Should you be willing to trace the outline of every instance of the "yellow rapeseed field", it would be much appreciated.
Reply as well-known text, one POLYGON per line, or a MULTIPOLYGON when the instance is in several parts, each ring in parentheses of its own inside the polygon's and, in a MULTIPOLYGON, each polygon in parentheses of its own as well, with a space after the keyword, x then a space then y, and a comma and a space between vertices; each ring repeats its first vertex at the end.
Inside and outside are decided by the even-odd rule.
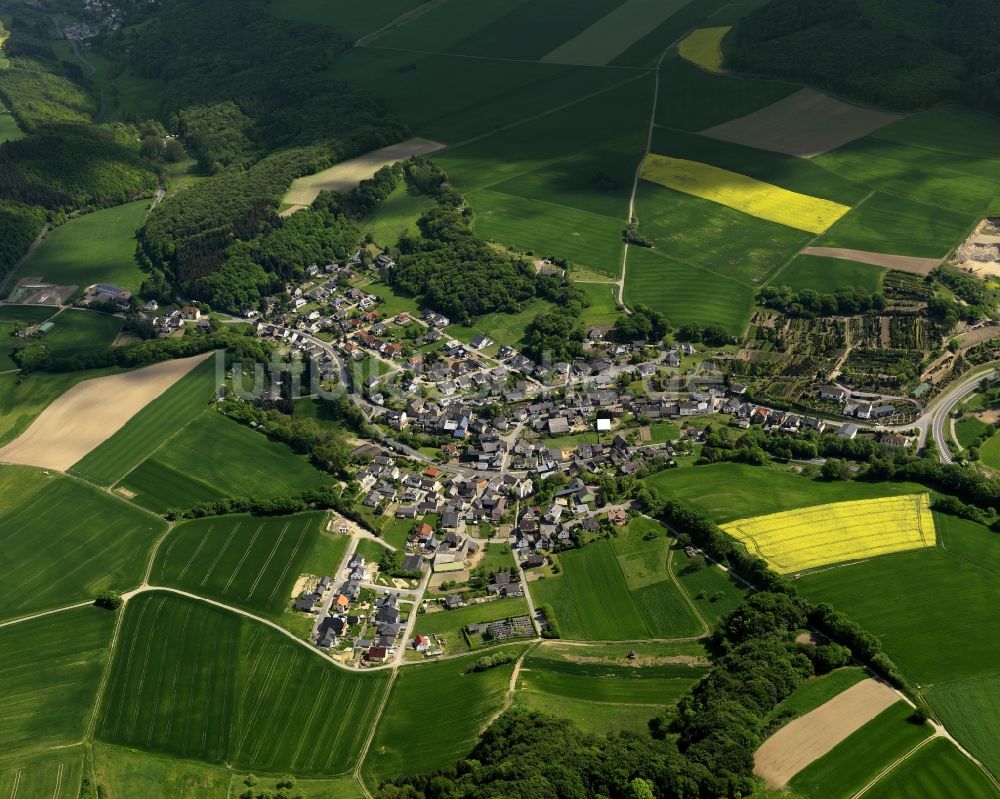
POLYGON ((712 201, 759 218, 816 234, 823 233, 849 211, 850 207, 835 202, 798 193, 737 173, 702 163, 650 153, 641 167, 641 176, 645 179, 678 191, 712 201))
POLYGON ((803 571, 821 566, 936 545, 936 534, 927 493, 826 504, 739 520, 722 525, 722 529, 745 545, 749 552, 766 560, 773 569, 782 574, 803 571))
POLYGON ((719 73, 724 72, 723 65, 722 40, 732 28, 731 26, 696 29, 679 43, 678 48, 681 57, 710 72, 719 73))

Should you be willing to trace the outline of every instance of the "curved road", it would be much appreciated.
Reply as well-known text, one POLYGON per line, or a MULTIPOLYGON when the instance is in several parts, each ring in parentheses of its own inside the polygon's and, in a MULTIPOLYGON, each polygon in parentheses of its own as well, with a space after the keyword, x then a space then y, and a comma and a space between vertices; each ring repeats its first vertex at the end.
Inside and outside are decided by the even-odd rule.
POLYGON ((954 457, 948 445, 948 424, 951 412, 954 407, 976 391, 984 377, 992 377, 996 371, 997 363, 992 363, 964 377, 954 384, 938 397, 934 408, 930 413, 930 433, 938 448, 940 461, 949 464, 954 462, 954 457))

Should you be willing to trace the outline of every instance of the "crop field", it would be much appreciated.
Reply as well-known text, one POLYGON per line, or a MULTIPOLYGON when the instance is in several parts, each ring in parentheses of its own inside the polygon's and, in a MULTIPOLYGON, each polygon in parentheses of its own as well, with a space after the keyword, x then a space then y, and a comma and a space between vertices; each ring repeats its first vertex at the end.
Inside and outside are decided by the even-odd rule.
POLYGON ((19 760, 16 764, 0 766, 0 795, 20 799, 78 799, 85 766, 85 754, 82 746, 65 749, 42 756, 25 760, 19 760))
POLYGON ((216 357, 209 357, 163 393, 136 413, 117 433, 90 452, 73 466, 73 471, 100 485, 113 485, 157 449, 169 438, 206 408, 212 398, 215 385, 216 357))
POLYGON ((264 435, 209 408, 203 411, 173 437, 121 481, 121 485, 135 494, 135 502, 160 512, 177 507, 189 507, 201 501, 222 496, 271 496, 298 493, 328 483, 327 477, 283 443, 270 441, 264 435))
POLYGON ((630 546, 614 547, 606 540, 596 541, 579 550, 567 552, 559 557, 563 569, 561 574, 531 583, 529 587, 536 605, 552 605, 564 638, 585 640, 629 640, 680 637, 699 634, 700 626, 674 584, 666 575, 666 539, 651 542, 642 542, 663 556, 659 581, 650 575, 647 554, 630 546), (627 580, 631 574, 635 587, 627 580))
POLYGON ((643 303, 664 314, 674 327, 688 322, 703 325, 719 324, 734 335, 740 334, 749 319, 754 293, 752 287, 738 280, 669 258, 657 251, 634 247, 629 252, 628 269, 623 301, 628 305, 643 303), (712 286, 712 291, 706 291, 705 286, 712 286))
POLYGON ((935 518, 943 548, 902 553, 835 570, 806 575, 799 580, 800 590, 811 600, 829 602, 880 638, 887 653, 911 680, 926 685, 995 675, 996 663, 1000 661, 1000 624, 994 611, 1000 598, 995 572, 1000 561, 1000 543, 986 528, 968 521, 938 514, 935 518), (918 595, 912 591, 915 585, 921 586, 918 595))
POLYGON ((773 280, 774 285, 783 286, 787 285, 797 291, 811 289, 821 293, 833 293, 842 288, 853 287, 861 288, 873 294, 880 290, 883 278, 887 270, 879 267, 841 259, 807 255, 799 255, 784 268, 773 280))
POLYGON ((327 25, 356 38, 372 33, 391 23, 404 14, 420 7, 422 0, 385 0, 371 5, 354 3, 349 0, 278 0, 269 7, 270 13, 277 17, 292 20, 327 25))
POLYGON ((722 48, 722 41, 732 28, 730 25, 721 27, 701 28, 695 30, 681 41, 678 46, 678 52, 681 57, 710 72, 719 73, 724 72, 723 66, 724 60, 722 48))
POLYGON ((800 230, 817 234, 824 232, 849 211, 849 207, 835 202, 794 192, 733 172, 707 164, 650 153, 643 163, 641 173, 644 179, 681 192, 715 202, 753 216, 800 230))
POLYGON ((279 613, 287 604, 291 589, 300 573, 302 563, 315 544, 324 513, 316 512, 284 517, 255 517, 243 515, 206 518, 180 524, 173 530, 158 552, 150 579, 156 584, 180 588, 227 603, 271 614, 279 613))
POLYGON ((44 339, 53 355, 61 357, 71 357, 89 352, 100 351, 110 347, 121 330, 124 320, 114 316, 98 313, 70 309, 61 313, 52 320, 55 327, 44 339))
MULTIPOLYGON (((480 655, 471 655, 466 657, 429 662, 400 670, 362 769, 365 782, 373 788, 381 781, 390 777, 413 772, 414 763, 419 762, 420 771, 430 771, 450 765, 469 754, 481 732, 496 714, 503 709, 514 664, 508 664, 477 673, 465 674, 480 655), (428 723, 428 713, 433 715, 434 723, 428 723)), ((510 647, 505 650, 520 654, 521 648, 510 647)))
POLYGON ((830 482, 808 478, 785 471, 727 463, 701 466, 691 469, 668 470, 646 479, 646 484, 666 499, 674 499, 697 506, 719 524, 741 518, 769 514, 813 505, 916 493, 926 489, 914 483, 895 483, 873 484, 850 481, 830 482))
POLYGON ((951 734, 995 773, 1000 772, 1000 675, 959 682, 945 683, 932 687, 927 694, 928 700, 951 734))
POLYGON ((96 697, 107 646, 110 642, 115 622, 114 614, 94 607, 84 607, 28 621, 0 629, 0 649, 5 655, 0 661, 0 740, 4 744, 1 759, 82 740, 96 697))
POLYGON ((151 592, 132 600, 127 607, 97 728, 98 737, 108 742, 216 763, 225 762, 236 768, 329 776, 345 773, 353 767, 359 746, 368 731, 388 678, 382 674, 353 674, 338 669, 318 655, 266 627, 202 603, 151 592))
POLYGON ((56 284, 84 287, 96 283, 111 283, 136 292, 145 276, 135 261, 135 232, 143 223, 149 204, 148 199, 97 211, 72 219, 51 231, 34 255, 21 269, 21 275, 39 276, 56 284))
POLYGON ((526 658, 517 681, 517 703, 536 710, 571 719, 587 731, 602 735, 610 729, 630 729, 641 733, 647 729, 647 722, 667 705, 674 704, 705 672, 705 667, 680 663, 634 667, 572 661, 553 656, 546 651, 533 653, 526 658))
POLYGON ((779 703, 769 715, 769 721, 792 712, 796 717, 801 716, 818 707, 869 676, 862 667, 848 666, 839 668, 826 674, 810 678, 786 699, 779 703))
POLYGON ((743 544, 751 554, 761 557, 776 571, 783 574, 808 570, 835 563, 863 559, 920 548, 936 546, 936 534, 928 494, 919 494, 821 505, 734 521, 722 526, 724 530, 743 544))
POLYGON ((929 725, 917 726, 908 721, 912 708, 901 700, 887 709, 836 746, 827 754, 812 763, 793 777, 788 785, 792 790, 814 799, 849 799, 879 773, 882 768, 908 752, 932 733, 929 725))
POLYGON ((6 578, 0 583, 0 616, 9 618, 92 598, 101 591, 112 587, 120 589, 140 583, 149 548, 166 527, 163 522, 76 480, 19 467, 1 467, 0 472, 0 547, 4 553, 6 578))
POLYGON ((1000 795, 1000 791, 988 776, 947 740, 934 740, 923 747, 884 777, 864 795, 868 799, 948 799, 959 796, 965 799, 995 799, 1000 795))

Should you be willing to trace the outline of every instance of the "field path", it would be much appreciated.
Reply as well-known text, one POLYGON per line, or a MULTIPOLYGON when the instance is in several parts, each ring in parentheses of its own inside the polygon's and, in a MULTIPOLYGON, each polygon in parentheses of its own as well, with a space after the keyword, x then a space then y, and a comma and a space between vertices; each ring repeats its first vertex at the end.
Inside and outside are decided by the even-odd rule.
POLYGON ((21 266, 30 259, 41 244, 47 234, 52 228, 47 222, 41 230, 28 250, 6 273, 0 283, 0 295, 4 295, 10 282, 18 272, 21 266))
POLYGON ((391 676, 386 685, 384 693, 376 713, 371 722, 369 732, 358 754, 357 764, 352 774, 353 778, 368 799, 374 798, 363 778, 361 772, 385 709, 388 703, 395 682, 398 676, 398 669, 393 667, 391 676))
POLYGON ((808 246, 801 250, 801 254, 833 258, 867 264, 925 276, 942 263, 942 259, 926 258, 896 255, 843 248, 815 246, 808 246))
POLYGON ((668 575, 682 597, 692 611, 698 621, 702 625, 703 635, 707 636, 711 631, 710 625, 688 593, 686 589, 677 578, 673 571, 672 566, 674 552, 673 548, 668 548, 668 552, 666 566, 668 575))

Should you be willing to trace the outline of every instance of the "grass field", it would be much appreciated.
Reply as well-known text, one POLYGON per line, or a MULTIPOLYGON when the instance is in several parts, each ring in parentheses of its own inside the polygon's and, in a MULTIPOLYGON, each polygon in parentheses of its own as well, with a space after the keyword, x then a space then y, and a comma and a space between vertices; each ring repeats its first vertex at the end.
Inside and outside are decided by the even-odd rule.
POLYGON ((992 676, 1000 659, 1000 625, 995 612, 1000 593, 996 577, 1000 563, 1000 541, 982 525, 937 513, 934 518, 942 547, 887 556, 845 568, 826 571, 802 577, 798 583, 801 591, 812 600, 828 602, 879 637, 886 651, 908 678, 925 685, 992 676))
POLYGON ((630 730, 642 734, 648 729, 648 721, 666 706, 672 704, 692 686, 705 672, 705 667, 679 664, 660 666, 634 667, 587 663, 555 657, 539 650, 526 658, 517 682, 516 703, 536 710, 572 720, 586 731, 601 735, 613 730, 630 730))
POLYGON ((686 60, 710 72, 717 73, 724 72, 723 66, 724 60, 722 48, 722 41, 732 28, 731 26, 716 27, 696 29, 679 43, 678 50, 679 55, 686 60))
POLYGON ((397 244, 404 231, 417 232, 416 222, 423 213, 433 205, 432 199, 425 195, 411 193, 404 184, 394 190, 378 208, 376 212, 361 223, 363 229, 372 236, 375 241, 387 247, 397 244))
POLYGON ((675 576, 691 598, 702 615, 712 624, 718 621, 737 607, 745 596, 745 590, 743 586, 729 577, 727 573, 719 568, 711 566, 696 569, 692 569, 690 561, 682 551, 675 551, 671 566, 675 576))
POLYGON ((642 526, 633 524, 636 528, 615 541, 599 540, 581 549, 567 552, 560 556, 562 573, 529 584, 536 605, 552 605, 564 638, 585 640, 635 640, 649 638, 668 638, 695 635, 702 631, 691 610, 667 574, 666 560, 669 543, 665 536, 646 542, 642 537, 642 526))
POLYGON ((254 517, 242 515, 215 517, 187 522, 177 526, 159 550, 152 570, 151 583, 180 588, 230 604, 274 615, 287 606, 293 585, 301 572, 303 562, 314 546, 325 514, 315 512, 287 517, 254 517))
POLYGON ((842 288, 853 287, 861 288, 873 294, 880 290, 883 278, 888 270, 875 266, 839 259, 807 255, 799 255, 772 279, 773 284, 779 286, 788 286, 797 291, 811 289, 821 293, 833 293, 842 288))
POLYGON ((33 469, 8 466, 0 468, 0 543, 7 566, 5 579, 0 584, 0 616, 10 618, 95 597, 100 591, 110 588, 123 589, 140 583, 147 554, 154 541, 166 529, 163 522, 74 479, 46 474, 33 469))
POLYGON ((875 484, 846 481, 829 482, 805 477, 781 470, 726 463, 701 466, 695 468, 664 471, 645 480, 647 484, 664 498, 676 499, 698 507, 719 523, 819 504, 917 493, 924 489, 913 483, 893 483, 875 484))
POLYGON ((205 409, 212 398, 215 386, 216 357, 209 357, 205 362, 197 366, 183 378, 134 416, 114 435, 74 465, 73 471, 100 485, 112 485, 133 469, 180 429, 205 409))
POLYGON ((818 505, 806 508, 738 520, 723 525, 723 529, 745 546, 750 553, 764 559, 778 573, 798 572, 845 561, 858 560, 920 548, 936 546, 936 538, 928 494, 912 495, 818 505))
POLYGON ((974 754, 994 773, 1000 772, 1000 675, 959 682, 945 683, 932 687, 927 694, 928 699, 946 727, 962 745, 974 754))
POLYGON ((121 481, 121 485, 135 494, 135 501, 159 513, 171 508, 186 508, 205 500, 228 496, 242 497, 287 495, 318 487, 328 482, 329 478, 284 444, 268 440, 263 434, 230 419, 212 408, 205 409, 121 481))
MULTIPOLYGON (((7 141, 11 141, 19 139, 24 135, 13 116, 5 108, 0 108, 0 144, 7 141)), ((4 58, 0 55, 0 59, 4 58)))
POLYGON ((948 799, 959 796, 965 799, 995 799, 1000 795, 1000 791, 979 768, 950 743, 944 740, 936 740, 926 745, 883 778, 864 795, 868 799, 948 799))
POLYGON ((586 283, 576 282, 575 286, 585 293, 591 304, 583 311, 583 317, 587 325, 610 326, 623 314, 618 310, 617 297, 617 285, 610 283, 586 283))
POLYGON ((58 284, 84 287, 99 282, 119 285, 131 291, 137 291, 144 277, 135 260, 135 232, 143 223, 149 204, 147 199, 111 208, 97 211, 72 219, 50 232, 33 257, 21 267, 20 274, 24 276, 39 276, 58 284))
POLYGON ((974 416, 967 416, 954 421, 955 436, 958 442, 963 448, 968 449, 979 437, 987 432, 988 428, 987 424, 974 416))
POLYGON ((494 340, 494 344, 484 350, 489 354, 496 351, 500 345, 505 344, 517 348, 523 341, 526 329, 538 313, 550 307, 551 303, 537 298, 527 303, 523 310, 515 314, 493 313, 477 318, 472 326, 453 324, 444 329, 445 335, 468 343, 477 334, 483 334, 494 340))
MULTIPOLYGON (((991 468, 1000 470, 1000 434, 994 433, 983 445, 980 449, 980 454, 982 462, 987 466, 991 468)), ((959 426, 956 423, 956 434, 959 426)))
POLYGON ((388 677, 382 674, 351 674, 338 669, 323 658, 266 627, 205 604, 163 594, 149 593, 132 600, 127 607, 96 732, 99 738, 112 743, 216 763, 224 762, 239 769, 331 776, 348 772, 353 766, 360 746, 372 722, 388 677))
POLYGON ((418 616, 414 632, 418 634, 443 636, 449 653, 453 654, 470 651, 462 632, 465 626, 493 621, 498 619, 528 615, 527 601, 522 598, 509 598, 478 605, 471 605, 455 610, 445 610, 418 616))
POLYGON ((19 758, 15 762, 0 766, 0 795, 20 799, 78 799, 85 768, 85 753, 83 745, 63 749, 44 755, 23 759, 19 758))
POLYGON ((919 726, 907 721, 913 709, 901 700, 887 709, 836 746, 827 754, 812 763, 796 775, 789 784, 790 788, 812 799, 850 799, 887 765, 905 754, 932 733, 928 725, 919 726))
POLYGON ((103 350, 111 345, 119 333, 124 322, 122 318, 104 314, 70 309, 61 313, 52 320, 55 326, 53 330, 45 336, 44 341, 49 347, 52 354, 62 357, 72 357, 84 353, 103 350))
MULTIPOLYGON (((443 768, 467 756, 474 746, 481 731, 503 707, 513 664, 508 664, 477 673, 465 674, 479 656, 472 656, 425 663, 400 670, 362 770, 363 779, 372 789, 383 779, 398 775, 443 768)), ((521 648, 509 647, 508 651, 520 654, 521 648)))
POLYGON ((84 607, 24 622, 0 629, 0 649, 5 655, 0 661, 0 738, 4 745, 0 761, 27 753, 81 741, 95 701, 107 647, 111 640, 115 619, 114 614, 95 607, 84 607))
POLYGON ((830 201, 793 192, 740 174, 702 163, 650 153, 642 165, 641 176, 648 181, 732 208, 752 216, 815 234, 824 232, 849 211, 849 207, 830 201))

